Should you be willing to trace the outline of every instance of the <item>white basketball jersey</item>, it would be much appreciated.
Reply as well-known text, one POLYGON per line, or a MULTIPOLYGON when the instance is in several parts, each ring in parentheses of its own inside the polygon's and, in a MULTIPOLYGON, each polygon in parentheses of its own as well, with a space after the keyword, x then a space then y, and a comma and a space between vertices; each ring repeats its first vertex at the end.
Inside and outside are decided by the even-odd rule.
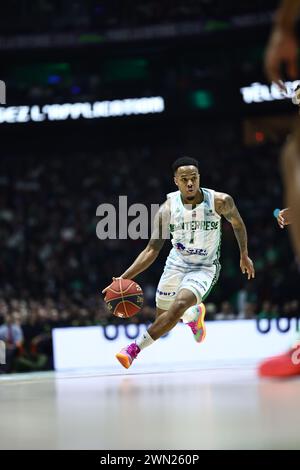
POLYGON ((192 205, 187 209, 183 204, 180 191, 169 193, 167 196, 170 201, 171 216, 170 221, 170 233, 172 237, 172 241, 173 249, 171 250, 169 262, 176 264, 180 261, 187 265, 193 266, 198 265, 211 266, 218 263, 221 243, 221 216, 215 212, 214 197, 215 191, 207 188, 201 188, 203 195, 203 201, 192 209, 192 205))

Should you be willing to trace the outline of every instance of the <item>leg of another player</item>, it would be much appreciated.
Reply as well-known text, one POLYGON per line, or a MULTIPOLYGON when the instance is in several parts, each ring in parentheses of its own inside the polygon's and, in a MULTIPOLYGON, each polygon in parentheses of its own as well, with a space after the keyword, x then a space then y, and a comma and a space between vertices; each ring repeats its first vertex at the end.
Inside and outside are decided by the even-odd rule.
MULTIPOLYGON (((295 255, 300 259, 300 129, 297 129, 295 134, 285 146, 282 152, 281 159, 285 192, 286 204, 292 209, 292 222, 289 226, 295 255)), ((264 360, 258 367, 258 374, 262 377, 267 377, 286 378, 300 375, 300 364, 298 360, 299 356, 299 342, 298 342, 287 352, 264 360)))
POLYGON ((292 223, 289 227, 295 253, 300 261, 300 136, 297 135, 292 138, 284 148, 282 154, 282 165, 285 190, 286 204, 291 208, 293 216, 292 223))

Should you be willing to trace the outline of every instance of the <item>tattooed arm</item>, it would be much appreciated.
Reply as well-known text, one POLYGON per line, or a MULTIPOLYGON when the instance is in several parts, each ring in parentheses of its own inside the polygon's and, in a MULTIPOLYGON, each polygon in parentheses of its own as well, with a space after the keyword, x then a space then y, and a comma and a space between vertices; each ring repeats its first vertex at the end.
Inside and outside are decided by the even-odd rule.
POLYGON ((216 193, 215 200, 215 204, 216 210, 219 214, 224 216, 230 223, 233 227, 234 233, 238 243, 240 251, 240 267, 242 272, 248 274, 248 280, 255 277, 255 272, 252 260, 248 256, 248 252, 247 233, 245 225, 234 202, 233 198, 229 195, 224 193, 216 193))
MULTIPOLYGON (((164 244, 166 239, 169 238, 169 233, 170 211, 169 200, 167 200, 160 208, 155 216, 153 230, 150 240, 146 247, 138 256, 129 268, 119 277, 126 279, 132 279, 142 272, 146 270, 155 260, 164 244)), ((102 293, 105 293, 109 286, 102 290, 102 293)), ((113 277, 113 280, 118 279, 113 277)))

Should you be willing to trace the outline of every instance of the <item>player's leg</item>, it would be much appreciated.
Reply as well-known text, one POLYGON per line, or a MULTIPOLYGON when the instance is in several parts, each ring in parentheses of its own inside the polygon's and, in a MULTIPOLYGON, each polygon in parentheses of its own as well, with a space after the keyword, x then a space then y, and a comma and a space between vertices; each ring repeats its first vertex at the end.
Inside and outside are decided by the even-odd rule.
MULTIPOLYGON (((157 308, 156 313, 156 318, 155 322, 160 318, 165 315, 174 303, 179 286, 185 274, 185 273, 174 268, 168 268, 166 267, 160 279, 156 293, 156 304, 157 308)), ((154 342, 154 338, 151 337, 147 330, 138 341, 122 349, 116 356, 123 366, 127 368, 131 365, 132 361, 142 349, 150 345, 154 342)))
POLYGON ((295 253, 300 261, 300 131, 298 119, 297 120, 298 128, 292 137, 284 147, 282 153, 282 162, 283 178, 285 190, 285 196, 288 207, 290 207, 293 213, 293 219, 292 223, 289 227, 295 253))
POLYGON ((203 302, 207 297, 216 283, 220 272, 220 265, 214 265, 210 267, 202 267, 201 270, 188 273, 183 279, 180 288, 187 288, 194 292, 197 299, 197 304, 187 309, 182 318, 183 322, 191 328, 195 341, 199 343, 205 339, 206 334, 205 321, 204 323, 206 310, 203 302))
MULTIPOLYGON (((160 280, 157 288, 156 297, 156 303, 157 307, 156 314, 156 319, 162 315, 167 314, 167 312, 173 311, 172 307, 175 301, 178 301, 179 297, 179 291, 185 288, 182 284, 182 282, 186 275, 184 271, 173 268, 166 268, 160 280)), ((186 289, 192 291, 195 295, 196 299, 199 298, 199 293, 193 288, 189 289, 189 287, 187 284, 186 289)), ((175 324, 179 321, 181 317, 179 317, 175 324)))
POLYGON ((165 268, 165 269, 159 281, 158 286, 156 292, 156 319, 170 308, 174 301, 180 285, 185 274, 184 272, 176 270, 175 268, 165 268))
MULTIPOLYGON (((287 206, 291 208, 293 215, 292 223, 289 227, 290 231, 295 255, 300 259, 300 136, 299 117, 297 121, 298 126, 293 136, 284 147, 281 156, 283 175, 283 179, 285 190, 285 197, 287 206)), ((277 377, 286 378, 300 375, 300 341, 298 340, 294 346, 289 351, 274 357, 269 358, 261 362, 258 368, 258 374, 262 377, 277 377)))
POLYGON ((166 269, 161 279, 157 290, 156 299, 158 309, 158 314, 155 321, 143 335, 141 339, 123 349, 116 356, 123 366, 128 368, 141 350, 149 346, 156 340, 168 332, 182 319, 191 314, 187 312, 192 306, 195 306, 194 314, 196 318, 194 320, 190 318, 189 326, 191 327, 196 341, 199 342, 203 340, 205 336, 205 327, 204 323, 205 307, 200 301, 206 297, 217 280, 220 269, 220 265, 214 265, 210 267, 204 267, 199 271, 190 272, 186 274, 176 270, 166 269))
POLYGON ((195 321, 199 313, 199 306, 204 310, 205 308, 202 302, 207 297, 213 286, 216 282, 220 271, 220 266, 216 265, 209 267, 204 267, 200 270, 189 271, 187 272, 177 270, 173 268, 167 268, 162 275, 157 288, 156 297, 156 304, 157 308, 156 313, 156 317, 157 317, 169 309, 173 303, 177 292, 182 288, 186 288, 192 291, 196 295, 198 307, 196 305, 190 308, 183 314, 182 319, 184 323, 189 323, 195 321))
POLYGON ((162 309, 157 307, 156 310, 156 318, 160 317, 159 316, 167 311, 167 309, 162 309))
POLYGON ((178 293, 170 308, 158 316, 154 322, 136 343, 133 343, 121 350, 116 356, 119 361, 125 368, 129 368, 132 362, 137 356, 140 351, 154 343, 159 338, 171 330, 177 324, 184 313, 190 306, 194 305, 197 301, 195 294, 187 289, 181 289, 178 293))
POLYGON ((171 306, 175 300, 178 289, 184 277, 185 273, 174 268, 165 268, 165 269, 159 281, 156 292, 156 317, 167 311, 171 306))
POLYGON ((156 293, 156 297, 157 313, 155 321, 144 335, 140 342, 137 342, 141 349, 151 344, 155 340, 162 336, 175 326, 178 322, 186 309, 191 305, 195 304, 196 301, 190 291, 186 293, 181 292, 182 288, 180 286, 186 274, 184 271, 174 268, 165 268, 158 285, 156 293), (178 314, 182 311, 181 315, 178 318, 178 314))
MULTIPOLYGON (((197 299, 195 295, 191 290, 187 289, 180 289, 174 301, 169 309, 165 312, 158 316, 153 324, 148 328, 148 333, 154 342, 156 340, 171 330, 179 321, 183 315, 186 310, 197 302, 197 299)), ((142 342, 140 347, 142 350, 142 342)))

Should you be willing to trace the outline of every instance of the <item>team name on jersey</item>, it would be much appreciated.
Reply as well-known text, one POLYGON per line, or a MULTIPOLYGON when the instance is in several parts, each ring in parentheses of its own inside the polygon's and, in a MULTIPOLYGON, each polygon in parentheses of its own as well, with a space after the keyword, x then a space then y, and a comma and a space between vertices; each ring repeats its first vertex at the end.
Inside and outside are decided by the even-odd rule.
POLYGON ((210 221, 204 220, 200 221, 192 220, 194 221, 183 222, 176 224, 170 224, 170 232, 172 233, 179 230, 185 230, 194 231, 199 229, 200 230, 217 230, 219 227, 219 221, 210 221))

